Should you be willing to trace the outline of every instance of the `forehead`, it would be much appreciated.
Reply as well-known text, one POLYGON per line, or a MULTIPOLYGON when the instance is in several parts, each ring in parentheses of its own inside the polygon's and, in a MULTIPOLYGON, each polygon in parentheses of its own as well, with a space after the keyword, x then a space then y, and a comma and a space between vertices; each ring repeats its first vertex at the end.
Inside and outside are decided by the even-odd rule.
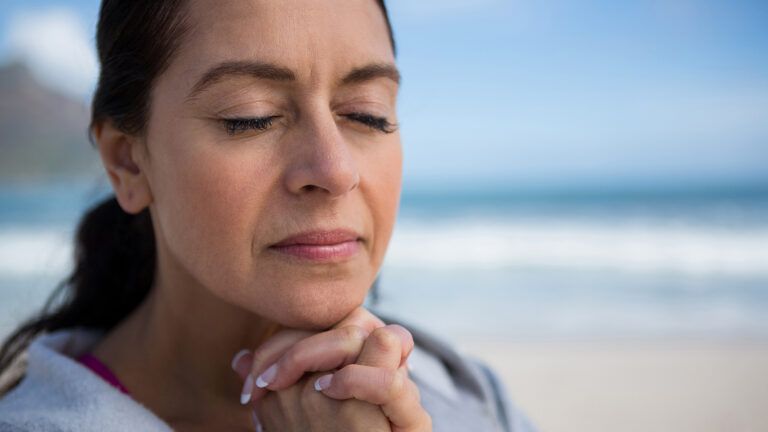
POLYGON ((394 63, 386 22, 383 14, 375 0, 191 0, 187 9, 189 31, 173 62, 188 80, 200 74, 210 66, 225 61, 251 60, 279 64, 295 71, 298 81, 319 79, 323 76, 337 76, 350 69, 365 63, 394 63))

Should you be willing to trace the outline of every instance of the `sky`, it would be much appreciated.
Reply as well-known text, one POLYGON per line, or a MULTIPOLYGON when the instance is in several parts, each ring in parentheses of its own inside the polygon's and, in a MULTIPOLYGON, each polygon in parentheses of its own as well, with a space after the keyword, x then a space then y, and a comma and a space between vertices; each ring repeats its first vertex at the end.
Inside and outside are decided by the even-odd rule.
MULTIPOLYGON (((522 189, 573 187, 707 187, 736 184, 768 185, 768 24, 768 1, 722 0, 433 0, 392 0, 388 1, 398 47, 398 65, 404 77, 398 107, 404 148, 404 186, 471 187, 475 185, 522 189)), ((21 57, 31 64, 40 79, 87 102, 98 71, 93 40, 99 2, 94 0, 4 0, 0 5, 0 62, 21 57)))

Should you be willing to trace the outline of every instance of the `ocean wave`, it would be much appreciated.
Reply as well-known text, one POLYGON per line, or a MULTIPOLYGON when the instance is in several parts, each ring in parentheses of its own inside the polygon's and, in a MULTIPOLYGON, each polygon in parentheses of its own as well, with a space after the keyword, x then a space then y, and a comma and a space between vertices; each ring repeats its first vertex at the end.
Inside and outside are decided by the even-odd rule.
POLYGON ((72 266, 72 253, 71 230, 65 228, 47 227, 45 228, 7 228, 0 231, 0 276, 14 278, 37 276, 61 276, 72 266))
MULTIPOLYGON (((436 221, 409 219, 398 221, 384 263, 384 267, 460 270, 489 269, 521 269, 596 270, 650 273, 674 273, 695 276, 727 276, 768 277, 768 226, 738 229, 704 226, 632 222, 616 223, 519 220, 501 220, 477 218, 436 221)), ((71 228, 50 226, 43 228, 7 228, 0 230, 0 275, 14 277, 63 275, 72 265, 71 228)))
POLYGON ((566 221, 557 221, 469 219, 448 221, 405 220, 399 223, 394 232, 384 266, 397 267, 451 269, 503 269, 526 268, 570 270, 596 270, 651 273, 675 273, 696 276, 768 276, 768 226, 739 229, 705 226, 635 222, 609 223, 597 221, 574 223, 566 221))

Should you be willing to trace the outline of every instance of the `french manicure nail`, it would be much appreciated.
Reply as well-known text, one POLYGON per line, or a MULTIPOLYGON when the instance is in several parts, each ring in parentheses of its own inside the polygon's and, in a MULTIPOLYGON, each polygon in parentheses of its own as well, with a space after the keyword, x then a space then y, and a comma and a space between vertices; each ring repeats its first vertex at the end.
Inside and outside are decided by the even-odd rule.
POLYGON ((257 378, 256 382, 256 386, 260 388, 264 388, 273 382, 276 376, 277 370, 277 364, 273 364, 257 378))
POLYGON ((333 374, 329 374, 321 377, 317 379, 314 385, 315 390, 320 391, 324 390, 330 387, 331 382, 333 377, 333 374))
POLYGON ((246 349, 242 349, 244 350, 239 351, 233 358, 231 362, 231 368, 236 371, 236 367, 238 363, 238 362, 242 357, 250 352, 250 351, 246 349))
POLYGON ((251 398, 252 393, 253 389, 253 378, 252 374, 248 374, 245 381, 241 394, 240 402, 243 405, 247 404, 251 398))
POLYGON ((263 428, 259 419, 254 409, 251 411, 252 417, 252 419, 254 426, 256 432, 263 432, 263 428))

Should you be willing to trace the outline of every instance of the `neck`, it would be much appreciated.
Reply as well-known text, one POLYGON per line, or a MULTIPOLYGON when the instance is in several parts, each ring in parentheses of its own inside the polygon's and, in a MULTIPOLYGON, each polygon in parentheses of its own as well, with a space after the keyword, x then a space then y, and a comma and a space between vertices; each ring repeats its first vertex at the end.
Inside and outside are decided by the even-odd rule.
MULTIPOLYGON (((180 272, 167 272, 156 274, 155 284, 143 303, 103 339, 93 351, 117 376, 134 398, 169 423, 200 424, 215 421, 251 425, 249 408, 239 405, 239 395, 242 385, 241 379, 230 367, 231 358, 242 348, 254 349, 279 328, 276 324, 224 301, 180 272)), ((179 268, 159 265, 158 269, 179 268)))

